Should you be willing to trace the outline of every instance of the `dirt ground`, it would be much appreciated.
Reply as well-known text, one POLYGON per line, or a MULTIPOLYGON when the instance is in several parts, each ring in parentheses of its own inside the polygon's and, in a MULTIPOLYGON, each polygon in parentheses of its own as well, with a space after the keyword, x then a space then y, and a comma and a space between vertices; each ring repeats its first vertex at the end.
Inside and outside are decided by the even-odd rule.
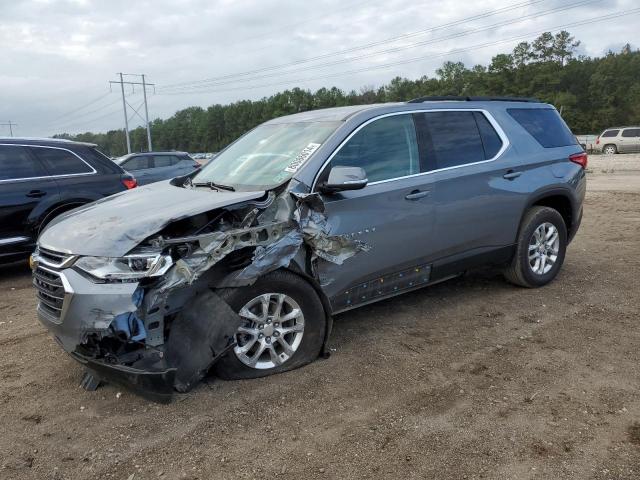
POLYGON ((228 382, 213 380, 168 405, 153 404, 110 385, 90 394, 79 388, 82 369, 62 352, 36 321, 34 296, 25 264, 0 268, 0 479, 72 479, 355 478, 511 479, 640 479, 640 376, 640 171, 605 173, 597 161, 592 163, 583 225, 569 252, 559 279, 543 289, 529 290, 507 285, 496 271, 482 271, 336 317, 332 357, 293 372, 259 380, 228 382))

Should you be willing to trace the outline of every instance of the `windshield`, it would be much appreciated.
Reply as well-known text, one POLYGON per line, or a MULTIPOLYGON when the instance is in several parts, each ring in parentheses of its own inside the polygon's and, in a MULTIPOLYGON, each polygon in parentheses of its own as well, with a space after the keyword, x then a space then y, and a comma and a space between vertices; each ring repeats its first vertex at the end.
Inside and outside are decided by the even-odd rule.
POLYGON ((339 126, 341 122, 321 122, 305 123, 299 122, 284 124, 271 124, 259 126, 245 135, 213 159, 192 179, 193 184, 212 182, 244 190, 265 190, 281 184, 292 177, 321 145, 339 126))

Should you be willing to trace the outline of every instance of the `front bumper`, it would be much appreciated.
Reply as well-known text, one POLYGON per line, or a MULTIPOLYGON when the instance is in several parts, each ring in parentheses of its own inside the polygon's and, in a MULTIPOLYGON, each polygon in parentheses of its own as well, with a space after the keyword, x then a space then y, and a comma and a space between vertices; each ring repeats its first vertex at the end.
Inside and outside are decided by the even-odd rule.
POLYGON ((169 368, 155 371, 138 369, 129 366, 109 364, 103 361, 84 356, 77 352, 73 352, 70 356, 85 366, 90 373, 102 380, 120 385, 130 390, 144 398, 161 403, 167 403, 171 401, 174 390, 174 386, 177 368, 169 368))
POLYGON ((84 355, 77 350, 78 346, 84 343, 90 334, 106 334, 113 319, 119 314, 136 311, 132 298, 138 286, 138 282, 126 283, 95 283, 71 268, 58 269, 50 265, 40 263, 34 266, 34 282, 39 300, 37 311, 39 320, 52 334, 56 340, 71 357, 86 367, 87 371, 99 379, 121 385, 152 401, 167 402, 173 397, 176 368, 156 368, 142 369, 120 364, 116 364, 84 355))
POLYGON ((138 310, 131 298, 138 287, 138 282, 124 283, 95 283, 71 268, 59 270, 39 263, 34 272, 34 281, 38 294, 38 304, 37 311, 40 322, 48 329, 67 352, 74 352, 77 346, 85 341, 89 334, 106 332, 113 319, 120 314, 138 310))

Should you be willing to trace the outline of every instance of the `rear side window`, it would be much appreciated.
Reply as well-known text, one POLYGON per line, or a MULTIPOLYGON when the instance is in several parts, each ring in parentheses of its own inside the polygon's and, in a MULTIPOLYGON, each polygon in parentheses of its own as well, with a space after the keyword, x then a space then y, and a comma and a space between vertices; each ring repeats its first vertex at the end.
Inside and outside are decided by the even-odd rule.
POLYGON ((624 129, 622 132, 622 137, 639 137, 640 135, 640 128, 634 128, 632 129, 624 129))
POLYGON ((154 155, 154 165, 157 169, 157 167, 166 167, 178 164, 181 160, 180 158, 174 155, 154 155))
POLYGON ((609 130, 604 132, 601 136, 602 137, 615 137, 618 135, 619 131, 618 129, 614 130, 609 130))
POLYGON ((550 148, 573 145, 577 145, 577 141, 556 110, 549 108, 543 108, 521 109, 513 108, 506 110, 527 132, 535 138, 537 142, 545 148, 550 148))
POLYGON ((136 156, 124 162, 122 166, 125 170, 132 171, 137 170, 146 169, 151 167, 150 162, 150 156, 136 156))
POLYGON ((428 131, 427 140, 428 147, 427 160, 430 164, 430 168, 442 169, 486 160, 483 144, 478 126, 474 117, 474 112, 466 111, 454 112, 448 111, 425 113, 426 127, 428 131))
POLYGON ((370 182, 392 179, 418 173, 420 172, 417 140, 412 115, 405 114, 385 117, 368 124, 356 133, 336 154, 331 161, 330 167, 339 166, 356 166, 364 169, 370 182))
POLYGON ((0 180, 12 180, 39 177, 44 177, 48 175, 39 161, 31 156, 26 148, 20 146, 8 145, 0 145, 0 180))
POLYGON ((31 148, 32 150, 43 163, 51 175, 68 175, 92 173, 93 169, 85 162, 68 150, 48 147, 31 148))

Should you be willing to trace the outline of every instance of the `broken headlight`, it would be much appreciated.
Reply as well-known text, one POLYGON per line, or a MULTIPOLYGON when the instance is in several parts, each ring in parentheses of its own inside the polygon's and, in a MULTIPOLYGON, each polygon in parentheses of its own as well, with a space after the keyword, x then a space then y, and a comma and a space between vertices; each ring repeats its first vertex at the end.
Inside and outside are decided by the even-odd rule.
POLYGON ((74 266, 94 277, 103 280, 137 280, 146 277, 154 277, 162 275, 170 268, 173 262, 170 255, 154 254, 134 254, 123 257, 81 257, 75 262, 74 266))

